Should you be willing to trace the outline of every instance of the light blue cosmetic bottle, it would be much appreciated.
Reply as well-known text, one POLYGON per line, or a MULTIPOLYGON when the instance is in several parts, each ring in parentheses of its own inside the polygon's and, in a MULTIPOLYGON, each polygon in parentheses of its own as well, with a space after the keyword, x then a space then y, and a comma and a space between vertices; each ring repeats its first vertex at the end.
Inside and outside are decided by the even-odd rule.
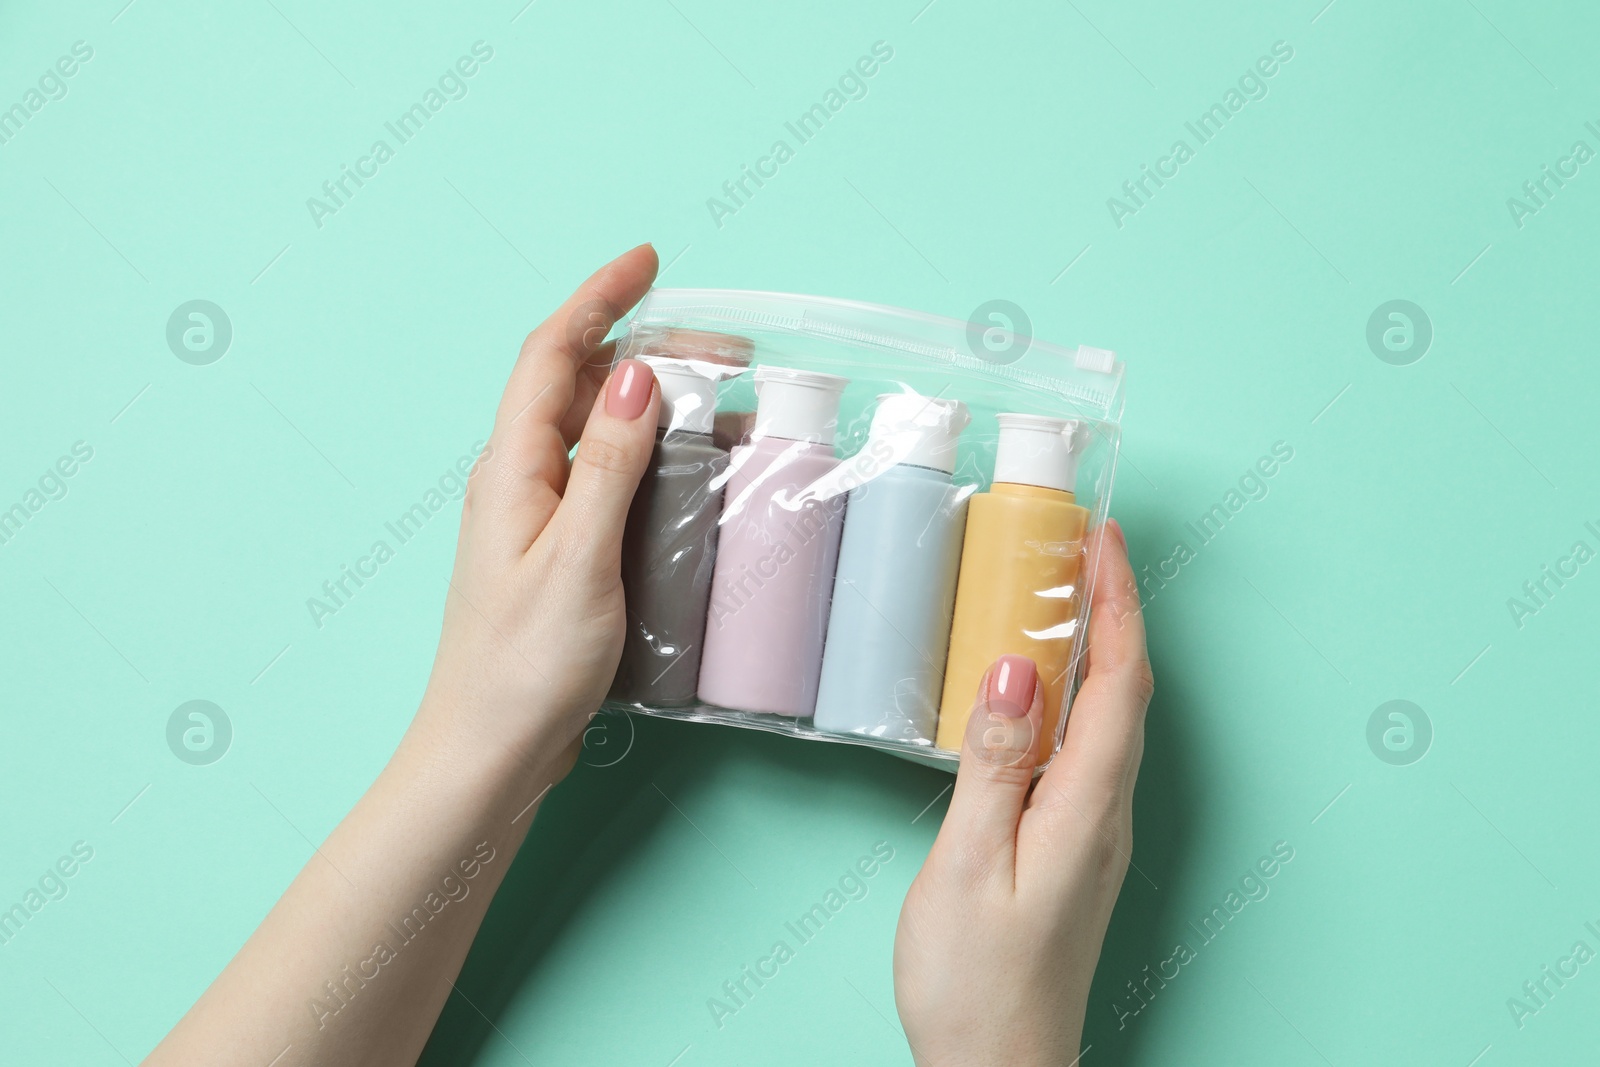
POLYGON ((840 464, 839 475, 861 482, 849 492, 814 720, 817 729, 932 745, 935 734, 970 487, 952 485, 957 439, 970 417, 960 401, 904 393, 880 396, 867 443, 856 456, 840 464))

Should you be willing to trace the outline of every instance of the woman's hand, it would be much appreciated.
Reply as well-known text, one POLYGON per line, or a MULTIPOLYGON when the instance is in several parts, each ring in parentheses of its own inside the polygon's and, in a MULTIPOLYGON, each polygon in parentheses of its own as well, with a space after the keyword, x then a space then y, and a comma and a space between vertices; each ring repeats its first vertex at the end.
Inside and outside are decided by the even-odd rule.
POLYGON ((630 359, 606 376, 613 349, 602 343, 611 324, 646 293, 658 267, 648 244, 623 255, 593 275, 566 304, 526 339, 499 406, 489 444, 469 482, 440 645, 426 694, 412 726, 376 782, 312 856, 272 911, 221 974, 147 1060, 148 1064, 307 1067, 416 1063, 469 948, 549 785, 570 770, 584 725, 603 700, 619 659, 625 621, 619 567, 622 523, 653 446, 658 398, 649 367, 630 359))
POLYGON ((1153 688, 1136 585, 1120 528, 1112 521, 1102 542, 1088 631, 1088 673, 1072 707, 1062 750, 1030 792, 1043 704, 1035 665, 1023 656, 1003 657, 983 680, 968 728, 952 800, 936 842, 905 900, 895 941, 894 973, 897 1006, 915 1059, 921 1067, 1004 1064, 1008 1067, 1065 1067, 1077 1060, 1087 996, 1110 915, 1131 858, 1131 801, 1142 752, 1144 716, 1153 688))
POLYGON ((534 765, 558 778, 571 768, 584 727, 603 701, 621 654, 625 621, 619 566, 623 522, 653 447, 659 396, 648 366, 629 359, 607 378, 614 346, 602 343, 610 326, 647 292, 659 267, 654 248, 643 244, 601 268, 524 342, 497 411, 492 435, 466 490, 457 554, 434 668, 413 730, 447 751, 461 751, 474 761, 499 755, 534 765))

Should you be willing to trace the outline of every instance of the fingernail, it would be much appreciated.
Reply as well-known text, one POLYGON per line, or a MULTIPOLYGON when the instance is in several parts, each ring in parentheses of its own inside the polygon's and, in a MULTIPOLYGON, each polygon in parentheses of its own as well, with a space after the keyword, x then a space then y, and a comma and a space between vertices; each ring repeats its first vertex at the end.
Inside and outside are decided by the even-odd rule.
POLYGON ((626 359, 616 366, 608 383, 605 410, 608 415, 626 420, 637 419, 644 411, 650 398, 654 381, 652 373, 647 365, 635 359, 626 359))
POLYGON ((990 672, 988 702, 993 711, 1008 717, 1022 717, 1027 715, 1033 701, 1038 680, 1037 669, 1034 661, 1027 657, 1018 655, 1006 655, 997 660, 990 672))
POLYGON ((1122 548, 1126 551, 1127 545, 1125 535, 1117 520, 1113 519, 1107 519, 1106 524, 1108 528, 1114 535, 1122 548))

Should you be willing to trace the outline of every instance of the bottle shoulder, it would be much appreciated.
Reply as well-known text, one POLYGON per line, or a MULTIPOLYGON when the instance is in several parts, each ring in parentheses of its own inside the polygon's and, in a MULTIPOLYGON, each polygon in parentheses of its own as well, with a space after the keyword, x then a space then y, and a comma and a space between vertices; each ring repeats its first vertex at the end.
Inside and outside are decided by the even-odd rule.
POLYGON ((904 463, 896 463, 880 474, 879 478, 911 483, 924 483, 939 486, 948 486, 954 483, 950 473, 932 468, 904 463))
POLYGON ((1017 485, 1010 483, 995 483, 989 491, 975 494, 969 504, 975 512, 992 512, 997 514, 1032 515, 1052 515, 1077 523, 1086 522, 1089 514, 1087 509, 1076 503, 1072 493, 1040 487, 1017 485))
POLYGON ((729 453, 716 445, 709 434, 701 434, 670 432, 658 437, 655 447, 656 453, 662 462, 674 463, 687 461, 710 462, 725 461, 729 453))
POLYGON ((771 437, 765 437, 738 445, 730 452, 737 467, 762 468, 775 463, 781 463, 786 467, 792 466, 799 470, 824 471, 838 465, 840 461, 830 445, 771 437))

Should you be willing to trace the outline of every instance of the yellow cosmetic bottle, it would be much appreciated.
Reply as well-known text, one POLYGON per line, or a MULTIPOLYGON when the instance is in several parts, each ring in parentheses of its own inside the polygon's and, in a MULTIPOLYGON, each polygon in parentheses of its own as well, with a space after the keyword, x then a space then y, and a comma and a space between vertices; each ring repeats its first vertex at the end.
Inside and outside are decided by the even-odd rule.
POLYGON ((992 489, 970 499, 936 739, 938 748, 959 751, 983 673, 1001 655, 1016 654, 1034 659, 1043 691, 1044 711, 1039 750, 1041 762, 1052 750, 1075 652, 1084 538, 1090 513, 1075 503, 1073 488, 1085 429, 1082 422, 1002 412, 992 489))

